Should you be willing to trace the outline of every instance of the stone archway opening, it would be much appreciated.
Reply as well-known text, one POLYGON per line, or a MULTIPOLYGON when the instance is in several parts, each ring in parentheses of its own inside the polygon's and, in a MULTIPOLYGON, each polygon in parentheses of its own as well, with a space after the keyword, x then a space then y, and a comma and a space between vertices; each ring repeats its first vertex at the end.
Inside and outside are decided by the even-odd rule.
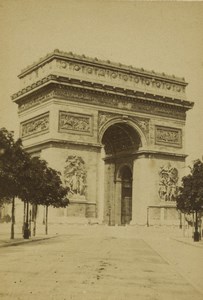
POLYGON ((141 145, 141 141, 140 137, 136 131, 133 127, 125 123, 117 123, 108 127, 106 131, 104 133, 102 139, 102 144, 104 145, 105 155, 106 153, 106 158, 111 157, 118 157, 125 153, 127 153, 131 154, 137 151, 141 145))
POLYGON ((142 146, 141 139, 137 131, 130 125, 124 122, 123 123, 119 122, 108 127, 104 133, 102 139, 102 143, 104 147, 104 154, 105 152, 104 161, 105 164, 104 169, 104 222, 110 225, 124 225, 129 224, 132 219, 132 185, 133 175, 132 175, 134 155, 139 149, 142 146))

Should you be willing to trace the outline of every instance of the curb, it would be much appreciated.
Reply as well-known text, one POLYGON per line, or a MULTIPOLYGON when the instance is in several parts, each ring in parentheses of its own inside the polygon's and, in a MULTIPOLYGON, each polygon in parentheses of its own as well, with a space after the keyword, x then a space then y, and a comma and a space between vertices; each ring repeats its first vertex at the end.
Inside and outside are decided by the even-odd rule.
POLYGON ((6 241, 2 243, 6 243, 4 244, 3 245, 0 241, 0 248, 8 247, 12 246, 16 246, 25 244, 33 242, 37 242, 47 240, 58 237, 56 236, 49 236, 51 237, 47 237, 32 239, 33 238, 29 239, 26 239, 28 240, 23 239, 19 241, 6 241))
POLYGON ((171 236, 171 239, 184 244, 200 248, 203 248, 203 243, 201 241, 197 242, 193 242, 191 237, 191 241, 183 240, 176 238, 172 238, 171 236))

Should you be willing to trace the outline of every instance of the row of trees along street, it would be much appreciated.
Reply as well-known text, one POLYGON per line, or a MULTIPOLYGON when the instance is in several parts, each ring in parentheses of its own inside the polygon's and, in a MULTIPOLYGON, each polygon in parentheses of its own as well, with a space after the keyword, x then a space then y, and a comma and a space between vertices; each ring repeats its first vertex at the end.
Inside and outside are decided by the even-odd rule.
POLYGON ((5 203, 12 203, 11 220, 11 239, 14 239, 15 211, 15 198, 21 199, 24 203, 23 238, 28 239, 30 235, 29 220, 29 205, 32 205, 34 213, 33 217, 34 223, 33 235, 35 235, 36 229, 36 225, 37 205, 44 205, 46 209, 45 226, 45 233, 48 233, 48 206, 59 207, 66 207, 69 202, 67 197, 68 189, 62 185, 62 182, 60 177, 60 173, 48 166, 47 162, 37 157, 31 157, 23 148, 21 139, 14 141, 13 132, 8 131, 3 127, 0 131, 0 200, 0 207, 5 203))
POLYGON ((203 210, 203 163, 202 161, 198 159, 198 160, 194 161, 193 165, 190 169, 190 174, 182 178, 182 186, 179 187, 179 192, 176 200, 177 204, 177 209, 181 211, 183 213, 189 215, 195 216, 195 220, 194 224, 195 226, 194 237, 194 241, 198 241, 201 237, 201 235, 198 229, 200 227, 201 229, 201 221, 203 210))

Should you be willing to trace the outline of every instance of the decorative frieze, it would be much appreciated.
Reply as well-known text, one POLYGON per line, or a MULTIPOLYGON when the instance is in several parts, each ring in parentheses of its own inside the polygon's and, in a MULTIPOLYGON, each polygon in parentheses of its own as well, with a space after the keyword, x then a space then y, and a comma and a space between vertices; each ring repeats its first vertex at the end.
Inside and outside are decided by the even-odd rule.
POLYGON ((144 73, 144 69, 140 69, 139 74, 134 72, 133 73, 133 68, 128 68, 128 70, 122 69, 111 69, 106 66, 101 67, 93 65, 89 65, 82 63, 58 59, 57 58, 56 63, 57 68, 68 74, 72 73, 75 74, 80 73, 78 74, 84 75, 88 77, 92 77, 108 81, 110 82, 115 81, 120 81, 124 84, 128 83, 128 85, 140 87, 148 89, 159 89, 165 90, 166 93, 170 92, 175 93, 185 93, 185 82, 182 81, 180 84, 171 81, 171 78, 168 82, 165 75, 166 74, 162 75, 163 79, 157 79, 153 74, 147 75, 144 73))
POLYGON ((39 95, 39 94, 32 97, 31 98, 26 100, 19 104, 18 108, 20 113, 30 108, 34 107, 43 103, 52 98, 53 98, 54 94, 54 91, 49 91, 51 92, 44 93, 39 95))
POLYGON ((21 124, 21 137, 24 138, 32 136, 39 133, 44 133, 49 131, 49 114, 47 111, 47 113, 31 119, 22 123, 21 124))
MULTIPOLYGON (((93 104, 101 106, 117 108, 120 110, 125 110, 153 114, 170 117, 172 118, 185 119, 186 115, 184 107, 179 107, 175 106, 176 102, 179 104, 180 100, 176 100, 172 103, 159 103, 154 100, 152 101, 143 94, 142 96, 137 96, 135 93, 131 96, 127 94, 125 95, 108 93, 107 91, 99 92, 88 90, 84 88, 79 88, 65 87, 64 85, 55 83, 52 90, 47 91, 37 95, 30 96, 25 99, 15 100, 19 102, 19 112, 21 112, 35 106, 39 105, 44 102, 52 98, 62 98, 69 99, 73 101, 82 102, 93 104)), ((52 81, 54 78, 51 77, 52 81)))
POLYGON ((185 109, 181 107, 177 107, 172 104, 161 104, 154 101, 153 102, 147 99, 141 99, 135 95, 130 97, 127 95, 120 95, 112 94, 105 92, 95 92, 89 91, 85 89, 79 89, 68 87, 61 85, 55 85, 52 91, 45 93, 31 96, 28 98, 19 102, 19 112, 29 109, 47 101, 50 99, 58 98, 62 98, 68 100, 79 102, 87 103, 100 106, 107 107, 117 108, 120 110, 124 110, 158 115, 178 119, 185 119, 186 117, 185 109))
POLYGON ((92 116, 83 114, 68 112, 64 111, 60 111, 59 114, 59 131, 62 132, 67 132, 65 131, 74 132, 78 132, 86 134, 92 134, 92 116))
POLYGON ((182 147, 182 130, 178 128, 174 128, 161 126, 155 126, 155 143, 159 145, 163 145, 177 147, 182 147))
POLYGON ((87 103, 93 104, 106 107, 119 108, 117 109, 153 114, 178 119, 185 119, 186 115, 184 110, 180 108, 174 107, 171 105, 166 105, 160 106, 158 103, 145 100, 140 101, 135 97, 133 98, 125 96, 121 96, 110 94, 97 92, 91 93, 91 91, 67 88, 67 89, 63 87, 55 89, 55 97, 68 99, 72 101, 87 103))

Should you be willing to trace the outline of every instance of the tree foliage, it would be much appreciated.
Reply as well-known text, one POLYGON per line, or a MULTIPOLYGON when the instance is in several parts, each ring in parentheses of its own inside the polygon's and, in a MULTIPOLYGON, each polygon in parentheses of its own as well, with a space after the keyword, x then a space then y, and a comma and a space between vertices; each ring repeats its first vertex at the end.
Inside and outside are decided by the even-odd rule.
POLYGON ((23 177, 23 170, 26 169, 26 165, 29 159, 28 155, 23 149, 21 140, 14 141, 13 133, 8 131, 3 127, 0 131, 0 149, 4 149, 4 153, 0 157, 0 197, 2 200, 14 197, 19 196, 19 192, 21 188, 21 182, 20 178, 23 177))
POLYGON ((18 197, 25 202, 33 204, 39 204, 48 206, 51 205, 55 207, 64 207, 68 205, 68 200, 66 197, 68 189, 62 186, 62 183, 60 177, 60 173, 49 167, 46 162, 37 157, 31 157, 23 148, 21 139, 14 142, 13 133, 8 131, 3 127, 0 131, 0 148, 4 149, 4 153, 0 156, 0 199, 7 199, 13 197, 18 197))
POLYGON ((190 174, 182 178, 182 185, 179 189, 179 192, 177 198, 177 207, 181 212, 188 213, 199 212, 203 210, 203 162, 200 160, 196 160, 194 163, 192 168, 190 168, 190 174))
POLYGON ((43 205, 57 207, 64 207, 68 205, 68 201, 67 196, 68 189, 62 186, 62 182, 60 177, 60 173, 53 169, 48 166, 46 161, 41 159, 37 157, 32 157, 29 161, 27 168, 24 173, 24 180, 22 184, 22 188, 20 194, 20 198, 24 201, 33 204, 43 205))

